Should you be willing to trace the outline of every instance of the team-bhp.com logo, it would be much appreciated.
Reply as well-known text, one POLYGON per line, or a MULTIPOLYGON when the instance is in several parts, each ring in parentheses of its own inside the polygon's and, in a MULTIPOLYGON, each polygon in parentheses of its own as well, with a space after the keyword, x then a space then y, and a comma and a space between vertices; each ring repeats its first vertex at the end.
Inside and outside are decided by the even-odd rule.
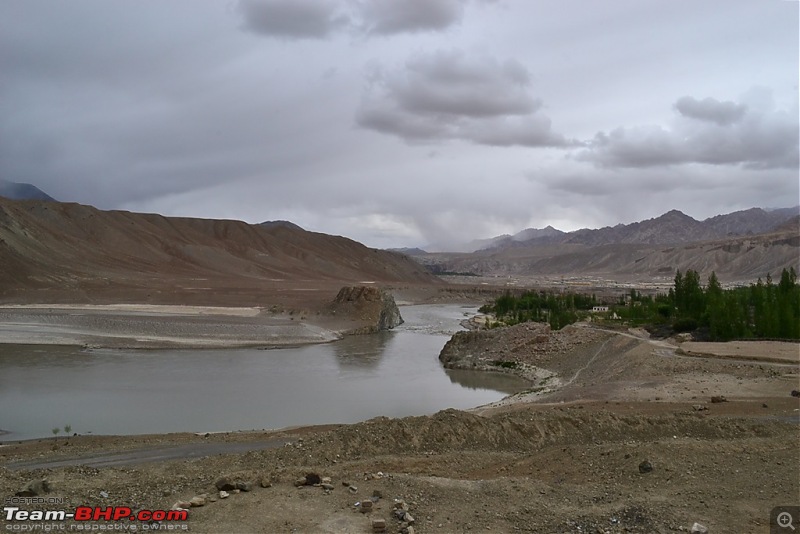
POLYGON ((24 510, 17 506, 4 506, 3 516, 7 523, 6 530, 13 531, 25 531, 80 530, 84 531, 113 530, 126 530, 130 531, 145 530, 189 530, 186 524, 161 523, 165 522, 179 522, 188 520, 188 510, 141 510, 135 511, 129 507, 99 507, 79 506, 72 512, 64 510, 24 510), (65 524, 67 520, 75 523, 69 525, 65 524), (139 522, 139 525, 130 522, 139 522), (30 524, 37 521, 36 525, 30 524))

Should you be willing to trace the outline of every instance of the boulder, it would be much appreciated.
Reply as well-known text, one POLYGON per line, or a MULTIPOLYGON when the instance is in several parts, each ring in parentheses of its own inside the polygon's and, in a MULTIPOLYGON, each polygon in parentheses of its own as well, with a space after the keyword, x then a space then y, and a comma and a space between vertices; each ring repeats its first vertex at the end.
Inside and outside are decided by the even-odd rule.
POLYGON ((15 493, 15 496, 20 497, 32 497, 44 494, 49 492, 51 488, 47 479, 37 479, 29 482, 19 491, 15 493))
POLYGON ((639 472, 643 474, 645 473, 649 473, 653 471, 653 467, 651 463, 647 460, 644 460, 639 464, 638 469, 639 467, 639 472))
POLYGON ((233 482, 227 477, 220 477, 215 483, 216 489, 220 491, 229 491, 237 488, 233 482))

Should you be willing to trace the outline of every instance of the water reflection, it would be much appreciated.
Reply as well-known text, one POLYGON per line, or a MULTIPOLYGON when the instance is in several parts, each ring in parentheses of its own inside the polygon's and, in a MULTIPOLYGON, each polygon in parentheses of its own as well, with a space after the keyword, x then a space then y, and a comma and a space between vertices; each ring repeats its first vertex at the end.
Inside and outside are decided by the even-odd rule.
POLYGON ((530 387, 530 383, 528 381, 516 376, 502 373, 497 373, 456 369, 445 369, 444 371, 452 383, 474 390, 479 389, 486 389, 498 391, 509 394, 515 393, 530 387))
POLYGON ((344 371, 350 368, 361 368, 366 369, 375 368, 379 365, 388 345, 391 341, 394 334, 390 332, 380 332, 375 334, 354 336, 348 336, 331 344, 337 363, 344 371))

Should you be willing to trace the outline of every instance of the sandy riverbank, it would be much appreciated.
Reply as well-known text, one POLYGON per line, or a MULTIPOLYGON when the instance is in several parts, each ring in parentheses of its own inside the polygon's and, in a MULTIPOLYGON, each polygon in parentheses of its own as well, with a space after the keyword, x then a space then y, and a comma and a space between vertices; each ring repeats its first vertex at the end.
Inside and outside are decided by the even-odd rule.
POLYGON ((319 313, 299 313, 267 310, 255 307, 221 307, 131 304, 101 305, 57 305, 36 304, 0 306, 0 344, 34 344, 73 345, 112 348, 150 349, 157 348, 209 348, 259 346, 270 347, 327 342, 339 339, 343 332, 356 325, 355 321, 327 316, 319 313))

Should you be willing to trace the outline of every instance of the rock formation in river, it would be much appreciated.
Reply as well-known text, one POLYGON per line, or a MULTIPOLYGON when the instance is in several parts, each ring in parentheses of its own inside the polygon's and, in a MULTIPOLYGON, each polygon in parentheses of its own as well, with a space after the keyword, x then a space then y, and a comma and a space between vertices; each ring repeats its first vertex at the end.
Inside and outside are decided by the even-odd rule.
POLYGON ((349 331, 352 334, 367 334, 391 329, 403 323, 401 315, 392 295, 388 292, 380 288, 367 286, 349 286, 341 288, 331 306, 332 313, 339 315, 345 314, 365 324, 349 331))

